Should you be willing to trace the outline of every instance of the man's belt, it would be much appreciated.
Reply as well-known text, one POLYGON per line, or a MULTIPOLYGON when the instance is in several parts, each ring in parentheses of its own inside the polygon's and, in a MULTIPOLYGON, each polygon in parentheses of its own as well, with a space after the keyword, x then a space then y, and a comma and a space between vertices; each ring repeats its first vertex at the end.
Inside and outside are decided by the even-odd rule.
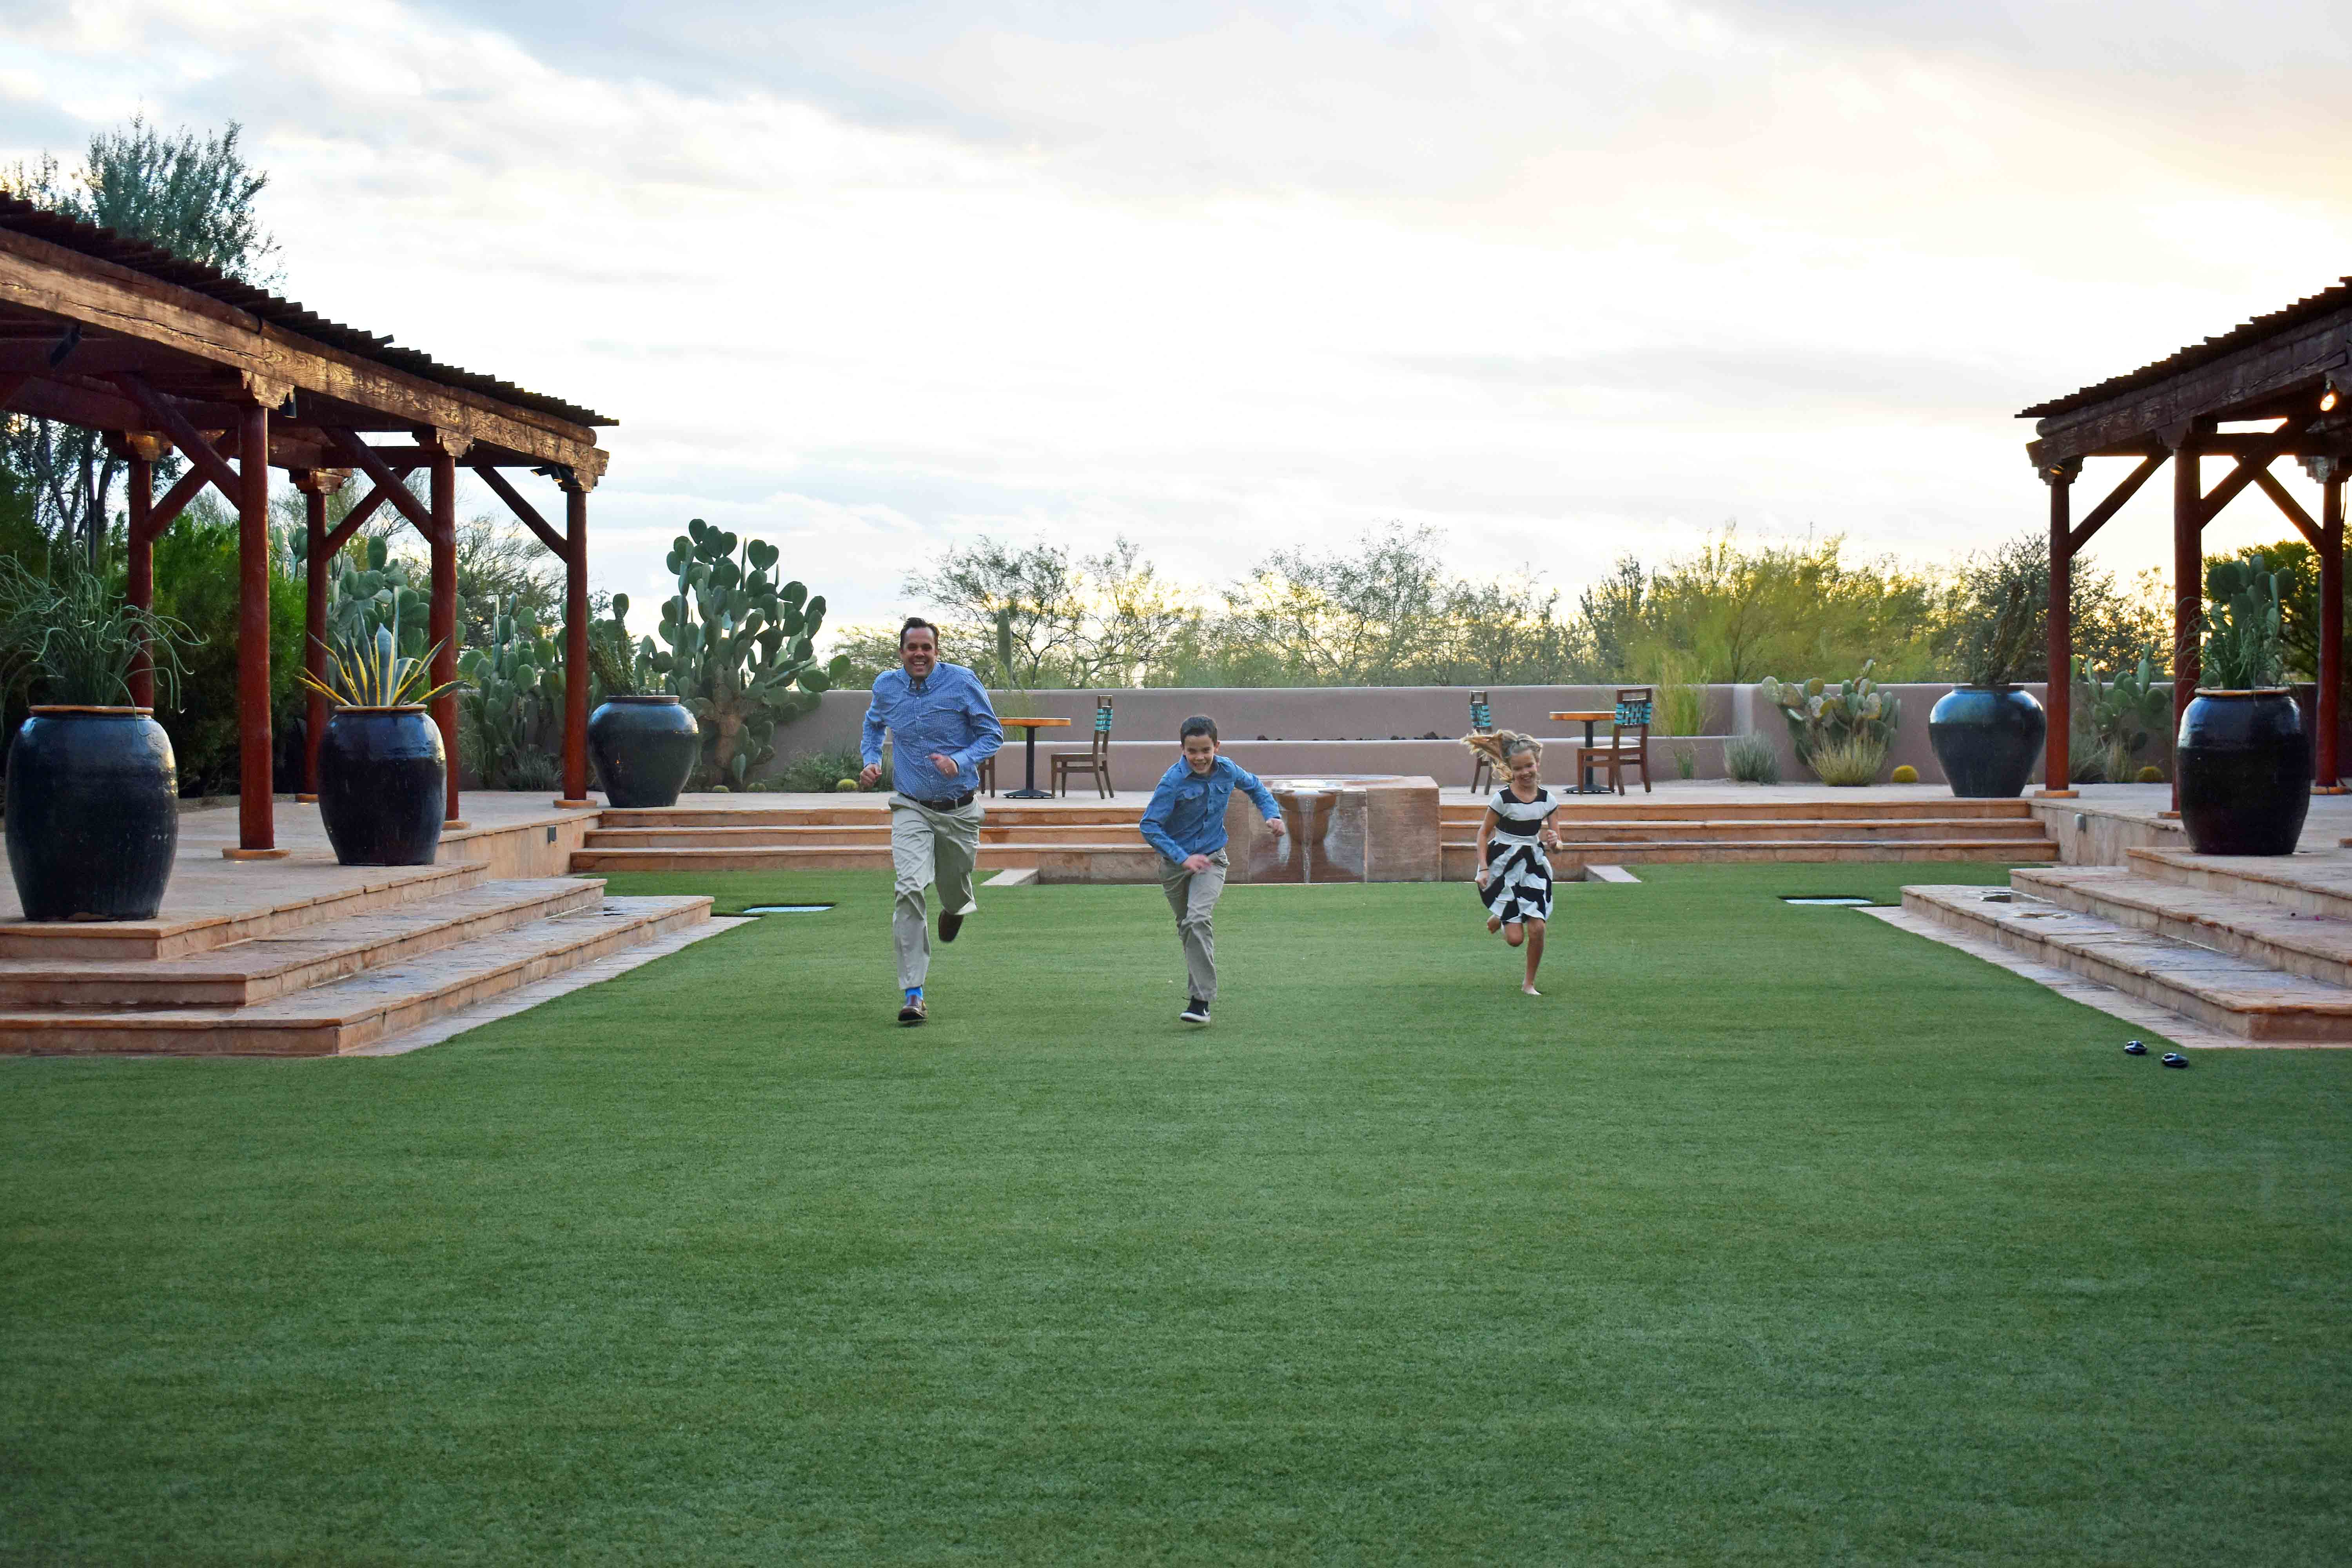
POLYGON ((914 803, 936 811, 950 811, 959 810, 971 803, 975 798, 974 792, 967 792, 958 796, 944 800, 932 800, 912 795, 904 796, 914 803))

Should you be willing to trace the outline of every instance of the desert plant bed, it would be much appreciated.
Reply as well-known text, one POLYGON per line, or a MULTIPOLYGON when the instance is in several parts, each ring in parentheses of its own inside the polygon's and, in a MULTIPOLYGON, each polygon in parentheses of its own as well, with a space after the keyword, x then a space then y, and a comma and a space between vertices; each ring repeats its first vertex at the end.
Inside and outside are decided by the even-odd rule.
POLYGON ((1789 906, 1788 895, 1896 897, 1902 882, 2004 880, 2000 866, 1645 868, 1639 886, 1563 885, 1539 1002, 1457 885, 1233 888, 1220 908, 1216 1024, 1185 1034, 1167 907, 1154 888, 996 889, 933 968, 929 1027, 892 1026, 887 874, 615 877, 613 893, 714 892, 719 909, 807 904, 414 1056, 325 1062, 0 1060, 9 1116, 0 1553, 19 1562, 1054 1561, 2316 1563, 2337 1559, 2352 1504, 2352 1052, 2200 1052, 2186 1073, 2123 1056, 2116 1021, 1849 909, 1789 906))

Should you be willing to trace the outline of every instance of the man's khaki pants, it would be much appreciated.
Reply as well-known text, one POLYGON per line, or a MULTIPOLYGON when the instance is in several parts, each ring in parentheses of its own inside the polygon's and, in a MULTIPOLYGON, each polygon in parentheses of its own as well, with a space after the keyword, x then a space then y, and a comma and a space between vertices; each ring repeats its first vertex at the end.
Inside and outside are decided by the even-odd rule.
POLYGON ((891 841, 896 892, 893 926, 900 987, 910 988, 923 985, 931 956, 925 903, 925 887, 937 881, 942 913, 969 914, 977 910, 972 882, 983 811, 977 798, 954 811, 940 811, 894 793, 890 800, 891 841))
POLYGON ((1198 873, 1186 870, 1181 862, 1161 858, 1162 886, 1176 919, 1186 963, 1189 999, 1213 1003, 1217 989, 1213 928, 1213 910, 1226 882, 1229 861, 1225 850, 1210 855, 1210 868, 1198 873))

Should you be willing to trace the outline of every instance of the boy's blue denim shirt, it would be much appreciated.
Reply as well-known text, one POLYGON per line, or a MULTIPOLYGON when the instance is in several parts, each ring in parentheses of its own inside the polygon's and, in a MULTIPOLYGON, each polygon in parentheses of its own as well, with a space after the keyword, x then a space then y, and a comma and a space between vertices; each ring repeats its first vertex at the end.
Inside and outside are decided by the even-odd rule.
POLYGON ((1139 824, 1141 834, 1166 859, 1180 863, 1192 854, 1213 854, 1226 846, 1225 815, 1230 795, 1237 786, 1246 792, 1267 820, 1280 820, 1279 806, 1259 779, 1220 753, 1206 775, 1198 774, 1181 758, 1161 777, 1139 824))
POLYGON ((977 792, 977 764, 1000 750, 1003 733, 983 686, 969 668, 940 661, 919 686, 902 668, 885 670, 876 679, 864 722, 861 756, 866 766, 879 763, 886 729, 893 745, 892 788, 908 798, 933 802, 977 792), (947 754, 959 765, 953 779, 940 773, 930 760, 932 753, 947 754))

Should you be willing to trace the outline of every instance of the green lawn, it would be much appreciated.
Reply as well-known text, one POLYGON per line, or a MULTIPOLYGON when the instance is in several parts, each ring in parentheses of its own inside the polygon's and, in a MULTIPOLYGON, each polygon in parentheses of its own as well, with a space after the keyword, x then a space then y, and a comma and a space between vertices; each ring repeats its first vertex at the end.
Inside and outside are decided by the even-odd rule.
POLYGON ((90 1563, 862 1561, 2319 1563, 2352 1551, 2352 1054, 2203 1051, 2186 1073, 2122 1056, 2119 1023, 1851 910, 1782 906, 1784 891, 1893 893, 1903 880, 1999 879, 1990 868, 1656 868, 1641 887, 1565 886, 1539 1002, 1461 887, 1233 889, 1219 915, 1226 991, 1210 1032, 1183 1030, 1180 955, 1156 889, 997 890, 932 973, 933 1025, 894 1027, 886 878, 856 874, 717 878, 723 902, 837 900, 829 914, 770 918, 608 983, 414 1056, 335 1062, 0 1060, 7 1224, 0 1292, 0 1556, 90 1563))

